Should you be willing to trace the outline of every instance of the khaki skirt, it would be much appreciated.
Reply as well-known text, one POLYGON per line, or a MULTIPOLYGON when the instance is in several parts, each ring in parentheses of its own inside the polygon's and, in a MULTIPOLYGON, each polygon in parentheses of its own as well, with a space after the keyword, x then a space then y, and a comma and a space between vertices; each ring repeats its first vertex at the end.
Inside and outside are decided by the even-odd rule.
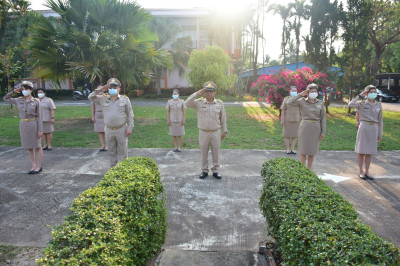
POLYGON ((102 114, 98 116, 97 117, 97 113, 95 116, 94 131, 97 132, 105 132, 105 128, 104 117, 102 114))
POLYGON ((20 130, 21 144, 23 149, 35 149, 41 147, 41 142, 39 138, 38 137, 38 121, 28 121, 20 120, 20 130))
POLYGON ((311 122, 302 120, 299 127, 298 143, 298 151, 300 154, 307 155, 316 155, 318 151, 320 139, 321 131, 320 126, 320 122, 311 122))
POLYGON ((289 122, 285 121, 283 127, 283 137, 298 137, 298 131, 299 129, 300 121, 294 122, 289 122))
POLYGON ((368 154, 375 155, 377 154, 377 150, 378 128, 378 124, 376 123, 371 124, 367 122, 361 121, 357 134, 355 148, 355 152, 361 154, 368 154))
POLYGON ((54 125, 50 123, 52 122, 48 121, 43 121, 43 133, 48 134, 48 133, 52 133, 54 130, 54 125))
POLYGON ((169 130, 169 134, 172 136, 181 136, 185 135, 184 125, 183 127, 181 124, 181 122, 172 122, 169 130))

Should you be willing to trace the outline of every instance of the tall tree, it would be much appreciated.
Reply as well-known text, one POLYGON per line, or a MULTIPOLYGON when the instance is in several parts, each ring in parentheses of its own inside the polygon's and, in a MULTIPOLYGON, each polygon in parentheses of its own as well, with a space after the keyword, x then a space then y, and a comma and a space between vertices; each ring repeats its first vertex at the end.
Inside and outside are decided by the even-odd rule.
POLYGON ((368 4, 372 6, 373 12, 368 22, 368 37, 373 47, 375 53, 370 71, 370 75, 374 76, 380 71, 382 64, 382 58, 385 52, 386 48, 389 44, 396 43, 400 41, 400 0, 366 0, 368 4))
POLYGON ((310 34, 305 38, 306 46, 306 50, 305 59, 307 63, 313 64, 316 69, 323 72, 327 72, 327 68, 335 63, 335 56, 334 43, 338 36, 338 27, 340 16, 338 1, 334 0, 331 4, 330 0, 311 0, 310 19, 311 17, 310 30, 310 34))
POLYGON ((171 54, 163 50, 157 51, 154 47, 153 42, 158 40, 156 34, 148 29, 148 25, 151 19, 151 15, 137 4, 133 2, 110 0, 68 0, 64 1, 58 0, 47 0, 47 6, 59 14, 60 19, 47 19, 41 16, 36 20, 26 47, 34 51, 31 63, 35 66, 37 77, 51 80, 57 84, 67 78, 81 76, 87 78, 94 84, 103 83, 110 77, 117 77, 124 83, 142 86, 150 82, 150 71, 156 66, 168 66, 172 64, 171 54))
POLYGON ((17 16, 21 14, 25 14, 28 10, 29 5, 30 5, 28 1, 24 0, 0 0, 0 48, 2 47, 3 35, 6 28, 7 23, 11 20, 12 17, 17 16))
POLYGON ((269 8, 274 14, 278 14, 281 18, 283 22, 281 40, 281 55, 283 58, 283 64, 285 68, 287 63, 286 56, 286 51, 287 45, 290 39, 290 26, 289 19, 291 15, 291 6, 277 5, 273 5, 269 8))
POLYGON ((292 3, 288 5, 293 9, 292 13, 292 17, 293 15, 295 17, 294 21, 292 25, 292 29, 294 30, 296 41, 296 69, 298 69, 299 57, 301 40, 300 42, 300 36, 302 25, 301 21, 304 20, 308 20, 310 16, 309 13, 310 6, 305 4, 305 0, 296 0, 292 3))
POLYGON ((357 87, 364 87, 364 82, 369 83, 369 79, 365 71, 370 59, 370 50, 368 46, 368 22, 370 18, 371 12, 370 6, 366 4, 365 0, 348 0, 346 7, 342 12, 341 23, 343 30, 342 38, 344 42, 344 47, 341 53, 338 61, 344 75, 343 75, 342 79, 344 91, 349 93, 349 98, 351 100, 357 87))

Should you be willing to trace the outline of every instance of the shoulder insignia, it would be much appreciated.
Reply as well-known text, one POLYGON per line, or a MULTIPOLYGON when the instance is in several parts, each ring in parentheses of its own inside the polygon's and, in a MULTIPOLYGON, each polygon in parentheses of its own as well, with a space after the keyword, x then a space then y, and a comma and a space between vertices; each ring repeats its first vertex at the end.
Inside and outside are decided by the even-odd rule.
POLYGON ((22 97, 18 97, 18 99, 22 99, 24 97, 20 96, 22 97))

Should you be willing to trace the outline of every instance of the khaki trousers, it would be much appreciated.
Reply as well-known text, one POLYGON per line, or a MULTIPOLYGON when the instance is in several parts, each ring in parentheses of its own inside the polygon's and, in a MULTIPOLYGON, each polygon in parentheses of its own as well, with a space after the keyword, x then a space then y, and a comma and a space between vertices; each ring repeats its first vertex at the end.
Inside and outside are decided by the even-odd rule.
POLYGON ((219 155, 221 140, 221 132, 219 128, 218 130, 217 130, 213 132, 209 132, 201 130, 199 130, 199 143, 200 149, 202 156, 202 163, 201 167, 203 172, 207 172, 207 174, 209 170, 208 167, 208 156, 209 148, 211 145, 212 162, 213 166, 212 166, 211 170, 213 173, 218 172, 220 166, 219 163, 219 155))
POLYGON ((120 162, 126 158, 128 157, 127 149, 128 139, 126 136, 126 130, 127 126, 124 126, 118 129, 115 130, 109 129, 106 125, 105 130, 105 134, 106 142, 108 146, 108 151, 110 158, 110 163, 111 167, 115 166, 118 162, 120 162))

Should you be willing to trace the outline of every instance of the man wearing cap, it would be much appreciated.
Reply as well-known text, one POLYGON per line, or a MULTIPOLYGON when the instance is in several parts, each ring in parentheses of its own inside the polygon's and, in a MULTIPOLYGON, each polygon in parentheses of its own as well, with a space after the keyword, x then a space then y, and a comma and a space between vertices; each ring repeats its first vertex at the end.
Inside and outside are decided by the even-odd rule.
POLYGON ((128 157, 127 150, 128 136, 131 135, 134 124, 133 123, 133 112, 131 103, 128 97, 119 95, 121 83, 115 77, 108 80, 106 85, 93 91, 88 97, 92 102, 100 104, 102 107, 104 116, 105 130, 106 143, 108 143, 108 150, 110 157, 110 161, 111 167, 115 165, 120 161, 128 157), (108 94, 102 94, 100 93, 108 90, 108 94))
POLYGON ((219 163, 219 158, 220 144, 222 139, 225 138, 227 132, 226 115, 222 101, 215 99, 215 90, 217 86, 213 82, 209 81, 204 84, 202 89, 188 97, 185 103, 188 106, 197 109, 197 113, 199 133, 199 144, 202 157, 202 165, 201 163, 202 172, 198 178, 205 179, 208 175, 208 154, 209 148, 211 145, 212 161, 212 165, 211 170, 215 178, 221 179, 221 176, 218 172, 220 166, 219 163), (205 94, 205 98, 195 99, 198 96, 205 94), (221 132, 221 127, 222 129, 222 135, 221 132))

